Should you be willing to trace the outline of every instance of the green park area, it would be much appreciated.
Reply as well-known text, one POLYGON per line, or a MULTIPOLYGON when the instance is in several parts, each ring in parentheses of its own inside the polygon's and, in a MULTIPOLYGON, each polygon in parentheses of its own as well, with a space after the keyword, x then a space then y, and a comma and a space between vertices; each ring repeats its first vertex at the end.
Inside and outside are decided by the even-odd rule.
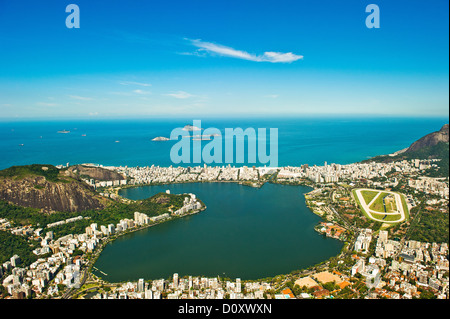
POLYGON ((370 203, 375 197, 379 192, 378 191, 374 191, 362 190, 361 193, 366 203, 370 203))
MULTIPOLYGON (((372 204, 369 208, 374 211, 383 213, 386 212, 393 212, 397 211, 397 209, 394 196, 393 195, 386 192, 379 192, 379 195, 372 204)), ((365 201, 368 205, 370 202, 365 201)))

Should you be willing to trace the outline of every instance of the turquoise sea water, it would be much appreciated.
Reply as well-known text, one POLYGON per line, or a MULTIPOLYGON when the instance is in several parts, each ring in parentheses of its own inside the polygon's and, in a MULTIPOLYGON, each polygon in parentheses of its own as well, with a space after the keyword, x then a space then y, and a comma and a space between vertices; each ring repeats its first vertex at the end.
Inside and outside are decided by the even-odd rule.
POLYGON ((106 246, 95 266, 109 275, 102 277, 106 280, 114 282, 127 280, 168 278, 176 272, 181 276, 187 275, 224 276, 231 278, 256 279, 286 273, 312 265, 338 254, 343 245, 340 241, 322 236, 312 228, 321 220, 306 207, 303 193, 311 191, 308 187, 267 184, 260 189, 253 188, 233 183, 193 183, 162 186, 149 186, 122 190, 121 195, 131 199, 143 199, 168 189, 175 194, 190 192, 196 194, 207 206, 206 210, 198 214, 171 221, 123 236, 106 246))
MULTIPOLYGON (((58 165, 63 164, 96 163, 106 165, 117 165, 140 166, 154 165, 168 166, 173 164, 170 158, 170 151, 175 141, 154 142, 150 140, 157 136, 169 136, 172 129, 194 123, 189 119, 166 120, 162 119, 140 119, 142 120, 66 121, 0 122, 0 170, 15 165, 38 163, 58 165), (69 134, 57 134, 61 130, 69 130, 69 134)), ((326 118, 244 118, 240 119, 202 119, 202 128, 216 127, 223 132, 225 128, 278 128, 278 166, 290 165, 313 164, 321 165, 326 161, 330 163, 346 164, 363 160, 376 155, 391 153, 409 146, 412 142, 429 133, 440 129, 443 124, 448 123, 448 118, 340 118, 336 119, 326 118)), ((204 146, 209 141, 202 141, 204 146)))

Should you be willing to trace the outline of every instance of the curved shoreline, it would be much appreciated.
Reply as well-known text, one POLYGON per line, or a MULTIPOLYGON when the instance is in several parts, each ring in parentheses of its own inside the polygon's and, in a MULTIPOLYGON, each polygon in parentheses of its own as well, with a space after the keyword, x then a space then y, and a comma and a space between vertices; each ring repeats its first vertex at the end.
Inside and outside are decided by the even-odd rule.
MULTIPOLYGON (((343 240, 327 236, 327 238, 333 239, 343 244, 337 253, 321 261, 303 268, 294 268, 289 272, 276 274, 272 276, 267 276, 256 279, 246 279, 251 281, 258 280, 266 280, 269 278, 274 278, 278 276, 290 275, 294 272, 303 272, 327 263, 331 258, 335 258, 343 253, 343 251, 346 247, 347 240, 343 240)), ((157 187, 184 184, 211 183, 234 183, 245 186, 250 186, 240 181, 182 181, 184 182, 150 184, 130 185, 120 187, 116 187, 116 191, 117 195, 121 191, 127 189, 131 189, 143 187, 151 187, 153 186, 157 187)), ((116 239, 124 235, 128 234, 154 226, 164 222, 173 220, 177 218, 172 218, 150 225, 146 225, 128 232, 119 235, 111 240, 109 239, 107 243, 111 243, 116 239)), ((314 190, 315 188, 308 185, 292 185, 281 183, 271 182, 271 184, 286 186, 300 186, 308 189, 308 191, 301 194, 304 196, 314 190)), ((304 202, 306 207, 311 213, 320 218, 322 217, 318 215, 306 204, 305 197, 304 202)), ((321 234, 316 229, 320 222, 315 224, 312 229, 319 235, 321 234)), ((122 200, 132 200, 119 195, 122 200)), ((199 212, 184 215, 178 218, 199 213, 199 212)), ((111 284, 116 282, 110 282, 103 277, 102 280, 108 281, 111 284)), ((206 205, 201 211, 205 210, 207 209, 206 205)), ((106 242, 102 249, 102 250, 106 247, 106 242)), ((99 254, 100 257, 101 252, 99 254)))
MULTIPOLYGON (((203 204, 202 209, 189 213, 187 213, 181 216, 170 216, 170 218, 150 224, 140 226, 114 235, 110 237, 106 237, 106 240, 102 242, 100 251, 96 251, 96 257, 94 261, 91 260, 92 264, 88 266, 87 272, 93 274, 92 268, 96 268, 94 266, 107 244, 113 243, 117 239, 126 235, 129 235, 135 232, 140 231, 171 221, 185 217, 197 214, 205 210, 206 210, 207 206, 203 204)), ((102 272, 98 267, 96 270, 102 272)))

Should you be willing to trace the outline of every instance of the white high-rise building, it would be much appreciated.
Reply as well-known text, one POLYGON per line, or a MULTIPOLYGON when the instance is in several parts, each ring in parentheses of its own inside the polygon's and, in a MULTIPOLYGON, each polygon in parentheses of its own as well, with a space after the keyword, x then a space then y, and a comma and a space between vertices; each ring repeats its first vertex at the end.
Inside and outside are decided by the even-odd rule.
POLYGON ((236 293, 240 293, 241 291, 241 280, 242 279, 238 278, 236 280, 236 287, 235 291, 236 293))
POLYGON ((106 226, 102 225, 100 227, 102 233, 106 236, 109 234, 108 229, 106 226))
POLYGON ((146 289, 148 290, 145 290, 144 298, 147 299, 153 299, 153 293, 151 289, 146 289))
POLYGON ((174 289, 177 289, 178 287, 178 273, 174 273, 173 278, 173 285, 174 289))
POLYGON ((388 237, 388 231, 382 230, 379 233, 379 239, 380 243, 387 243, 388 237))
POLYGON ((142 278, 138 280, 137 291, 140 292, 144 292, 144 279, 142 278))
POLYGON ((21 261, 19 256, 18 255, 14 255, 14 256, 10 258, 11 266, 13 267, 17 267, 17 266, 21 261))

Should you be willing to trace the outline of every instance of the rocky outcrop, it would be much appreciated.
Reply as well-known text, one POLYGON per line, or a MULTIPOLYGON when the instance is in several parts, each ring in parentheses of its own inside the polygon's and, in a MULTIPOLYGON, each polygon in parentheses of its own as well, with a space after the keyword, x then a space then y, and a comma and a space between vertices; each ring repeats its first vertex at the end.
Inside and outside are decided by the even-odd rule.
POLYGON ((50 182, 43 176, 27 176, 23 178, 0 178, 0 200, 5 200, 16 205, 27 207, 38 208, 44 211, 63 211, 78 212, 90 209, 96 209, 104 207, 105 199, 95 194, 93 190, 83 183, 79 181, 71 179, 62 180, 58 182, 50 182))
POLYGON ((67 176, 71 176, 77 178, 78 176, 83 177, 88 177, 98 181, 109 181, 122 180, 126 178, 124 176, 114 171, 100 167, 86 166, 80 165, 76 165, 68 168, 65 172, 67 176))
POLYGON ((404 153, 408 153, 418 151, 426 147, 434 146, 441 142, 449 143, 449 124, 445 124, 439 131, 431 133, 421 138, 412 144, 404 153))

